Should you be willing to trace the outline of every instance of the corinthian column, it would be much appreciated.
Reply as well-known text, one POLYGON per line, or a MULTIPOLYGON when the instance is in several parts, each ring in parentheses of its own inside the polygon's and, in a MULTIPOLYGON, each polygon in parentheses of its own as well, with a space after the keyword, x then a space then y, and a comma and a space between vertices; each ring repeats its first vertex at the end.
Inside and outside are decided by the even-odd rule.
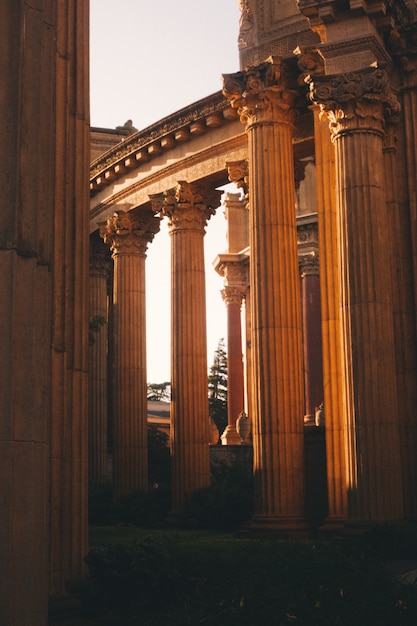
POLYGON ((114 404, 113 427, 113 489, 115 498, 139 490, 148 490, 147 421, 146 334, 145 265, 147 247, 159 229, 159 220, 151 209, 135 212, 117 211, 100 229, 100 233, 106 243, 110 244, 114 261, 113 318, 114 330, 114 404))
POLYGON ((343 387, 346 413, 347 445, 347 485, 349 501, 349 517, 351 521, 367 522, 400 518, 403 510, 393 319, 393 307, 390 258, 391 254, 390 236, 386 227, 389 222, 384 195, 383 126, 383 111, 388 110, 395 114, 397 104, 390 91, 386 75, 382 69, 372 67, 363 71, 335 76, 317 76, 311 81, 312 99, 319 104, 330 120, 336 151, 340 283, 342 298, 341 306, 343 387))
POLYGON ((315 151, 317 180, 318 227, 319 243, 322 334, 323 388, 324 401, 328 498, 328 510, 327 525, 338 526, 344 523, 348 515, 347 500, 348 484, 346 452, 347 448, 341 351, 339 247, 338 242, 337 216, 335 151, 327 121, 320 118, 319 106, 314 108, 315 151))
POLYGON ((90 483, 104 483, 109 479, 108 472, 108 387, 107 382, 108 360, 108 332, 107 328, 108 316, 108 278, 111 262, 107 249, 101 240, 93 238, 90 244, 89 302, 89 322, 90 326, 89 345, 89 393, 88 474, 90 483))
POLYGON ((228 405, 228 423, 226 428, 221 437, 222 445, 241 444, 241 439, 236 430, 236 421, 240 414, 244 409, 244 380, 242 346, 241 311, 242 302, 245 294, 245 286, 240 287, 227 285, 222 291, 222 296, 227 308, 227 369, 228 391, 227 399, 228 405))
POLYGON ((186 495, 201 487, 208 485, 210 481, 209 456, 208 374, 207 368, 206 312, 205 278, 203 238, 207 221, 220 203, 220 193, 181 180, 174 190, 167 191, 160 206, 160 197, 153 197, 154 205, 161 208, 162 215, 168 217, 171 240, 171 287, 172 291, 171 342, 171 388, 172 392, 170 429, 173 479, 172 510, 174 516, 180 512, 186 495))
POLYGON ((304 526, 303 391, 300 300, 298 266, 292 138, 295 94, 286 66, 280 60, 264 63, 246 71, 224 76, 224 93, 238 111, 248 134, 250 197, 250 242, 251 256, 250 269, 253 373, 253 432, 255 495, 254 526, 297 530, 304 526))
POLYGON ((301 302, 303 329, 304 388, 305 402, 304 424, 314 424, 315 408, 319 406, 323 401, 322 366, 321 327, 320 293, 319 284, 319 265, 317 252, 313 250, 301 254, 299 258, 301 285, 301 302))
POLYGON ((417 476, 415 470, 415 461, 417 450, 417 426, 415 418, 415 408, 417 404, 417 343, 416 339, 417 281, 417 45, 417 22, 394 32, 391 41, 396 59, 401 69, 403 134, 400 125, 389 124, 385 142, 387 193, 388 208, 392 217, 396 249, 394 257, 396 275, 399 280, 394 283, 395 293, 395 330, 397 337, 397 356, 399 411, 401 427, 405 517, 415 519, 417 515, 417 476))

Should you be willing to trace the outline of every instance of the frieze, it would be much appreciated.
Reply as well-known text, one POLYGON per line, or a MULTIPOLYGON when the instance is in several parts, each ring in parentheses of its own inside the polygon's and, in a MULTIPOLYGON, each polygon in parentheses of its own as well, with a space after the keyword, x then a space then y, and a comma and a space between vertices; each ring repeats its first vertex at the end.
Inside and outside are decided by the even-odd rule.
MULTIPOLYGON (((224 147, 217 145, 211 146, 205 150, 190 156, 180 161, 176 161, 162 170, 155 172, 150 175, 135 181, 128 187, 114 193, 109 199, 94 206, 90 213, 90 221, 98 220, 101 214, 107 210, 115 204, 119 204, 133 195, 143 192, 152 187, 158 185, 163 188, 167 186, 163 184, 165 180, 173 177, 187 170, 193 169, 196 175, 196 169, 201 165, 202 171, 198 173, 198 178, 202 178, 212 173, 203 167, 204 163, 217 156, 220 149, 226 153, 237 151, 247 154, 247 135, 243 133, 224 142, 224 147)), ((146 203, 149 194, 145 193, 143 202, 142 204, 146 203)))
POLYGON ((241 65, 245 67, 256 65, 260 63, 271 56, 283 57, 292 54, 293 50, 300 46, 307 46, 317 44, 320 42, 318 35, 309 29, 305 31, 281 37, 273 42, 254 48, 241 50, 241 65))

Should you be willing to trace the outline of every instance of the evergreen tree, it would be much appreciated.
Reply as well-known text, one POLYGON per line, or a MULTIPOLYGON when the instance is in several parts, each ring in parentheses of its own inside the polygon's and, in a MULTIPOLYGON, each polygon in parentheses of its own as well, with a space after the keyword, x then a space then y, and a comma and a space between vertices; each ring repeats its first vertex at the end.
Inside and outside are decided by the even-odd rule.
POLYGON ((219 340, 217 348, 214 354, 214 361, 210 369, 208 381, 209 397, 209 414, 215 423, 221 436, 227 425, 227 357, 224 339, 219 340))
POLYGON ((150 401, 169 401, 171 395, 170 382, 165 382, 161 383, 147 383, 147 399, 150 401))

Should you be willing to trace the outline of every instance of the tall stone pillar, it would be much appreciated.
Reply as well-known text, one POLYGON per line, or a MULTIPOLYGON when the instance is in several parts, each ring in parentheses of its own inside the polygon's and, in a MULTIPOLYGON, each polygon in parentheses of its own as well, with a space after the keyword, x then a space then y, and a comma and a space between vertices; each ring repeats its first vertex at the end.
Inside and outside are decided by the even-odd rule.
POLYGON ((88 282, 89 234, 89 172, 90 150, 89 89, 89 4, 87 0, 66 0, 54 4, 56 24, 56 134, 54 232, 52 369, 51 395, 52 411, 50 433, 50 594, 65 594, 67 580, 87 572, 84 558, 88 550, 87 471, 88 449, 88 282))
POLYGON ((294 531, 304 528, 303 379, 302 362, 300 299, 298 266, 292 138, 295 92, 291 80, 291 72, 281 60, 274 60, 235 74, 224 76, 224 93, 238 111, 248 133, 250 195, 250 241, 251 257, 250 268, 253 376, 253 427, 255 502, 253 526, 294 531))
POLYGON ((415 418, 415 408, 417 404, 417 342, 416 338, 417 282, 417 48, 416 44, 417 32, 417 23, 393 32, 392 38, 393 52, 400 69, 402 90, 402 124, 388 124, 384 147, 386 166, 387 195, 388 209, 392 219, 393 237, 396 247, 393 257, 395 275, 397 279, 394 283, 394 310, 397 356, 399 411, 401 431, 404 490, 404 511, 406 518, 417 518, 417 476, 415 470, 415 460, 417 453, 417 426, 415 418))
POLYGON ((104 243, 99 241, 93 236, 90 246, 89 305, 89 399, 88 468, 89 483, 97 484, 109 481, 108 462, 108 323, 108 278, 111 267, 111 260, 104 243))
POLYGON ((172 512, 174 516, 180 513, 185 497, 201 487, 208 485, 210 481, 209 456, 208 374, 207 359, 205 275, 203 238, 207 221, 220 203, 220 192, 182 181, 175 188, 166 193, 162 205, 158 204, 160 197, 153 197, 154 206, 161 206, 162 215, 168 217, 171 240, 171 280, 172 300, 171 323, 171 423, 170 427, 172 466, 172 512))
POLYGON ((337 208, 335 150, 327 120, 321 118, 319 108, 315 106, 314 113, 315 155, 317 180, 318 232, 319 241, 322 336, 323 381, 327 470, 328 502, 328 516, 326 522, 327 526, 342 526, 348 515, 348 474, 346 453, 347 447, 347 435, 345 421, 345 409, 341 352, 340 291, 340 270, 339 239, 337 225, 337 208))
POLYGON ((1 189, 0 254, 0 282, 2 289, 0 304, 0 333, 2 340, 0 355, 0 515, 0 620, 3 625, 24 626, 44 626, 47 622, 48 592, 48 471, 51 376, 51 331, 54 203, 54 184, 50 173, 54 171, 55 145, 55 46, 56 26, 53 0, 44 0, 34 8, 26 3, 6 0, 1 4, 0 37, 1 62, 0 67, 0 106, 2 113, 0 124, 1 189))
POLYGON ((242 345, 241 308, 246 289, 242 287, 227 285, 222 291, 222 296, 227 308, 227 370, 228 392, 227 398, 228 406, 228 424, 221 436, 221 441, 223 445, 240 444, 241 439, 236 430, 236 421, 240 414, 244 409, 244 381, 242 345))
POLYGON ((114 383, 113 444, 113 492, 115 498, 148 488, 147 419, 146 337, 145 263, 147 246, 159 230, 159 221, 152 210, 133 211, 127 212, 119 210, 100 227, 100 233, 106 243, 110 244, 114 263, 113 309, 114 341, 114 383))
MULTIPOLYGON (((304 424, 314 424, 315 410, 323 401, 323 393, 321 331, 321 318, 318 253, 314 249, 309 252, 302 252, 299 257, 301 288, 301 304, 303 331, 304 392, 305 401, 304 424)), ((299 227, 299 239, 310 232, 316 232, 316 228, 311 229, 307 228, 302 229, 299 227)))
POLYGON ((400 446, 397 397, 390 256, 391 248, 389 235, 384 226, 388 222, 384 190, 383 131, 384 111, 396 112, 397 104, 392 94, 384 71, 378 67, 371 67, 364 70, 336 76, 315 76, 311 83, 312 97, 328 115, 334 138, 336 155, 340 283, 342 297, 341 308, 343 378, 348 450, 348 478, 349 518, 352 522, 370 522, 401 518, 403 510, 400 446))

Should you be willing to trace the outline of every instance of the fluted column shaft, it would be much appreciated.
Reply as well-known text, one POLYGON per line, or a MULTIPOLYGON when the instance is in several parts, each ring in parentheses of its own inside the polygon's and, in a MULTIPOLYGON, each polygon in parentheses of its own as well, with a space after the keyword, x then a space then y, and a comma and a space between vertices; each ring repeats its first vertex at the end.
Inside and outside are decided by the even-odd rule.
POLYGON ((56 155, 54 176, 55 190, 53 296, 52 375, 52 416, 50 428, 50 594, 65 594, 67 579, 86 573, 85 555, 88 549, 88 504, 87 500, 88 460, 88 280, 90 127, 89 112, 89 3, 85 0, 67 0, 55 4, 57 29, 56 38, 56 155))
POLYGON ((181 180, 176 188, 165 195, 161 214, 168 217, 171 240, 171 288, 172 294, 171 327, 171 412, 170 437, 172 461, 172 512, 175 516, 180 512, 186 496, 201 487, 208 485, 210 481, 209 454, 208 374, 207 367, 206 310, 204 254, 203 240, 206 222, 219 204, 220 194, 216 193, 212 202, 208 199, 208 191, 181 180))
POLYGON ((294 530, 300 527, 304 516, 303 389, 300 299, 298 265, 292 140, 293 96, 283 63, 267 63, 248 70, 224 77, 224 93, 239 111, 243 122, 247 123, 249 159, 250 203, 250 242, 251 256, 250 269, 253 373, 253 430, 255 497, 254 525, 279 527, 294 530))
POLYGON ((241 306, 244 292, 242 287, 226 286, 222 292, 222 296, 227 308, 227 372, 228 392, 227 396, 228 408, 228 423, 226 429, 221 438, 223 445, 240 443, 241 440, 236 430, 236 421, 240 413, 244 411, 244 380, 242 346, 241 306))
POLYGON ((103 483, 109 480, 108 469, 108 364, 107 360, 108 354, 108 278, 111 262, 109 256, 102 250, 98 250, 95 245, 90 252, 89 309, 89 322, 90 326, 89 345, 89 393, 88 474, 90 483, 103 483))
POLYGON ((304 423, 314 423, 315 410, 323 401, 322 355, 321 338, 321 315, 318 256, 310 253, 300 256, 301 302, 303 334, 304 393, 305 402, 304 423))
POLYGON ((145 263, 147 246, 159 228, 159 219, 155 218, 153 211, 131 212, 117 211, 113 218, 108 219, 106 225, 101 225, 101 234, 106 242, 111 245, 114 263, 113 314, 114 336, 114 391, 113 434, 113 492, 115 498, 148 488, 147 419, 146 339, 145 263))
POLYGON ((327 524, 342 524, 348 515, 347 500, 348 495, 347 466, 346 452, 347 448, 344 396, 342 382, 341 337, 340 310, 340 280, 338 242, 336 184, 335 151, 327 121, 321 119, 318 106, 314 111, 315 149, 317 180, 318 216, 322 334, 323 387, 325 419, 328 501, 328 513, 327 524))
POLYGON ((415 418, 415 408, 417 404, 417 343, 416 339, 417 281, 417 51, 415 45, 417 23, 400 30, 400 38, 395 40, 396 44, 395 55, 400 63, 402 83, 402 128, 398 125, 389 125, 385 141, 385 152, 388 208, 392 216, 394 237, 396 249, 393 259, 395 264, 394 269, 399 280, 394 282, 395 321, 400 427, 402 455, 404 494, 404 512, 406 517, 415 519, 417 515, 417 476, 415 470, 415 460, 417 452, 417 424, 415 418))
POLYGON ((390 260, 390 241, 385 226, 389 221, 387 216, 384 189, 383 134, 383 106, 395 107, 383 70, 372 68, 363 72, 338 77, 337 94, 326 77, 316 77, 316 101, 320 101, 320 93, 328 95, 325 107, 330 118, 335 141, 338 203, 338 234, 340 245, 340 267, 343 378, 348 436, 348 488, 350 520, 364 522, 401 518, 403 507, 393 321, 393 309, 390 260), (355 82, 355 98, 339 101, 340 93, 345 89, 348 94, 351 80, 355 82))

